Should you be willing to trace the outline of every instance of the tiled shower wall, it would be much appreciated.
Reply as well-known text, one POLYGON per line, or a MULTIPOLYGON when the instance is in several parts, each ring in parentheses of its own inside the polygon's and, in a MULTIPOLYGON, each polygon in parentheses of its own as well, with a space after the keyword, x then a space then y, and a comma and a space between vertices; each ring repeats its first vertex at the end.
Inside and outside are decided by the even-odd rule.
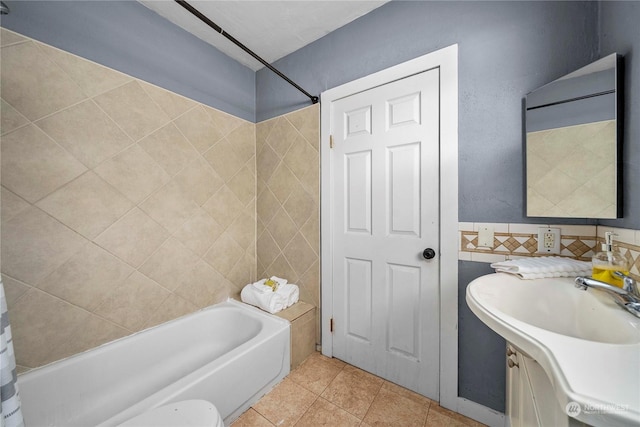
MULTIPOLYGON (((320 247, 319 216, 320 179, 319 174, 319 105, 312 106, 256 124, 257 178, 257 277, 280 276, 300 286, 300 299, 320 308, 320 265, 319 261, 320 247)), ((316 342, 320 343, 319 308, 316 321, 316 342)))
POLYGON ((1 34, 2 235, 2 274, 7 294, 19 370, 36 367, 177 317, 238 294, 243 285, 255 279, 256 206, 255 125, 89 61, 2 29, 1 34))

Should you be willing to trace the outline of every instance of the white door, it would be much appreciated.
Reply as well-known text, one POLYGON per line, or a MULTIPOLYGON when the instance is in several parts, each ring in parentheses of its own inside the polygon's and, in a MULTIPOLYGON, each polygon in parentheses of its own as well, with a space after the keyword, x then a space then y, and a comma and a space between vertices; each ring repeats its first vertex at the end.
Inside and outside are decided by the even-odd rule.
POLYGON ((439 68, 421 73, 334 101, 331 108, 331 132, 335 146, 331 151, 332 176, 331 203, 334 224, 331 240, 333 251, 333 356, 436 400, 439 388, 439 136, 439 68), (425 260, 422 252, 428 248, 433 249, 435 257, 425 260))

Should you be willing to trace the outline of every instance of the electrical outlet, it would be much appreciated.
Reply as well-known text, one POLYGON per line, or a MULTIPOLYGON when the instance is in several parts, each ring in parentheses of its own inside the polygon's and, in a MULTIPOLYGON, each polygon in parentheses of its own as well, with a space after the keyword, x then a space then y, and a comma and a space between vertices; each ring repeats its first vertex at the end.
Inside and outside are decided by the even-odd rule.
POLYGON ((561 230, 558 228, 543 228, 538 228, 538 253, 555 254, 560 254, 560 250, 561 230))

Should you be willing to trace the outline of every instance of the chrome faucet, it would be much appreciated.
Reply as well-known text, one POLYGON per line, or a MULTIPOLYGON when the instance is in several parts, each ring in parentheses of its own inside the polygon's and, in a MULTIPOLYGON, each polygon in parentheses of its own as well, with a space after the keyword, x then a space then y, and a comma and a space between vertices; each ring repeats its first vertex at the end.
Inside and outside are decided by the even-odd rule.
POLYGON ((580 276, 575 279, 576 287, 585 291, 588 287, 603 291, 610 295, 618 305, 637 317, 640 317, 640 293, 638 285, 634 279, 620 272, 614 272, 615 275, 623 280, 623 289, 589 277, 580 276))

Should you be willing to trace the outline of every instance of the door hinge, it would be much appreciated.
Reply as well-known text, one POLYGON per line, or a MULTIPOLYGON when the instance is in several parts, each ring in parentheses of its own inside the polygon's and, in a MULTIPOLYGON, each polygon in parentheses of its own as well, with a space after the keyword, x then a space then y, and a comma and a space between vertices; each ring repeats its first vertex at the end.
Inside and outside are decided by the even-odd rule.
POLYGON ((334 319, 332 318, 330 318, 330 332, 334 333, 334 319))
POLYGON ((334 148, 334 144, 333 135, 330 135, 329 142, 331 143, 329 144, 331 149, 334 148))

